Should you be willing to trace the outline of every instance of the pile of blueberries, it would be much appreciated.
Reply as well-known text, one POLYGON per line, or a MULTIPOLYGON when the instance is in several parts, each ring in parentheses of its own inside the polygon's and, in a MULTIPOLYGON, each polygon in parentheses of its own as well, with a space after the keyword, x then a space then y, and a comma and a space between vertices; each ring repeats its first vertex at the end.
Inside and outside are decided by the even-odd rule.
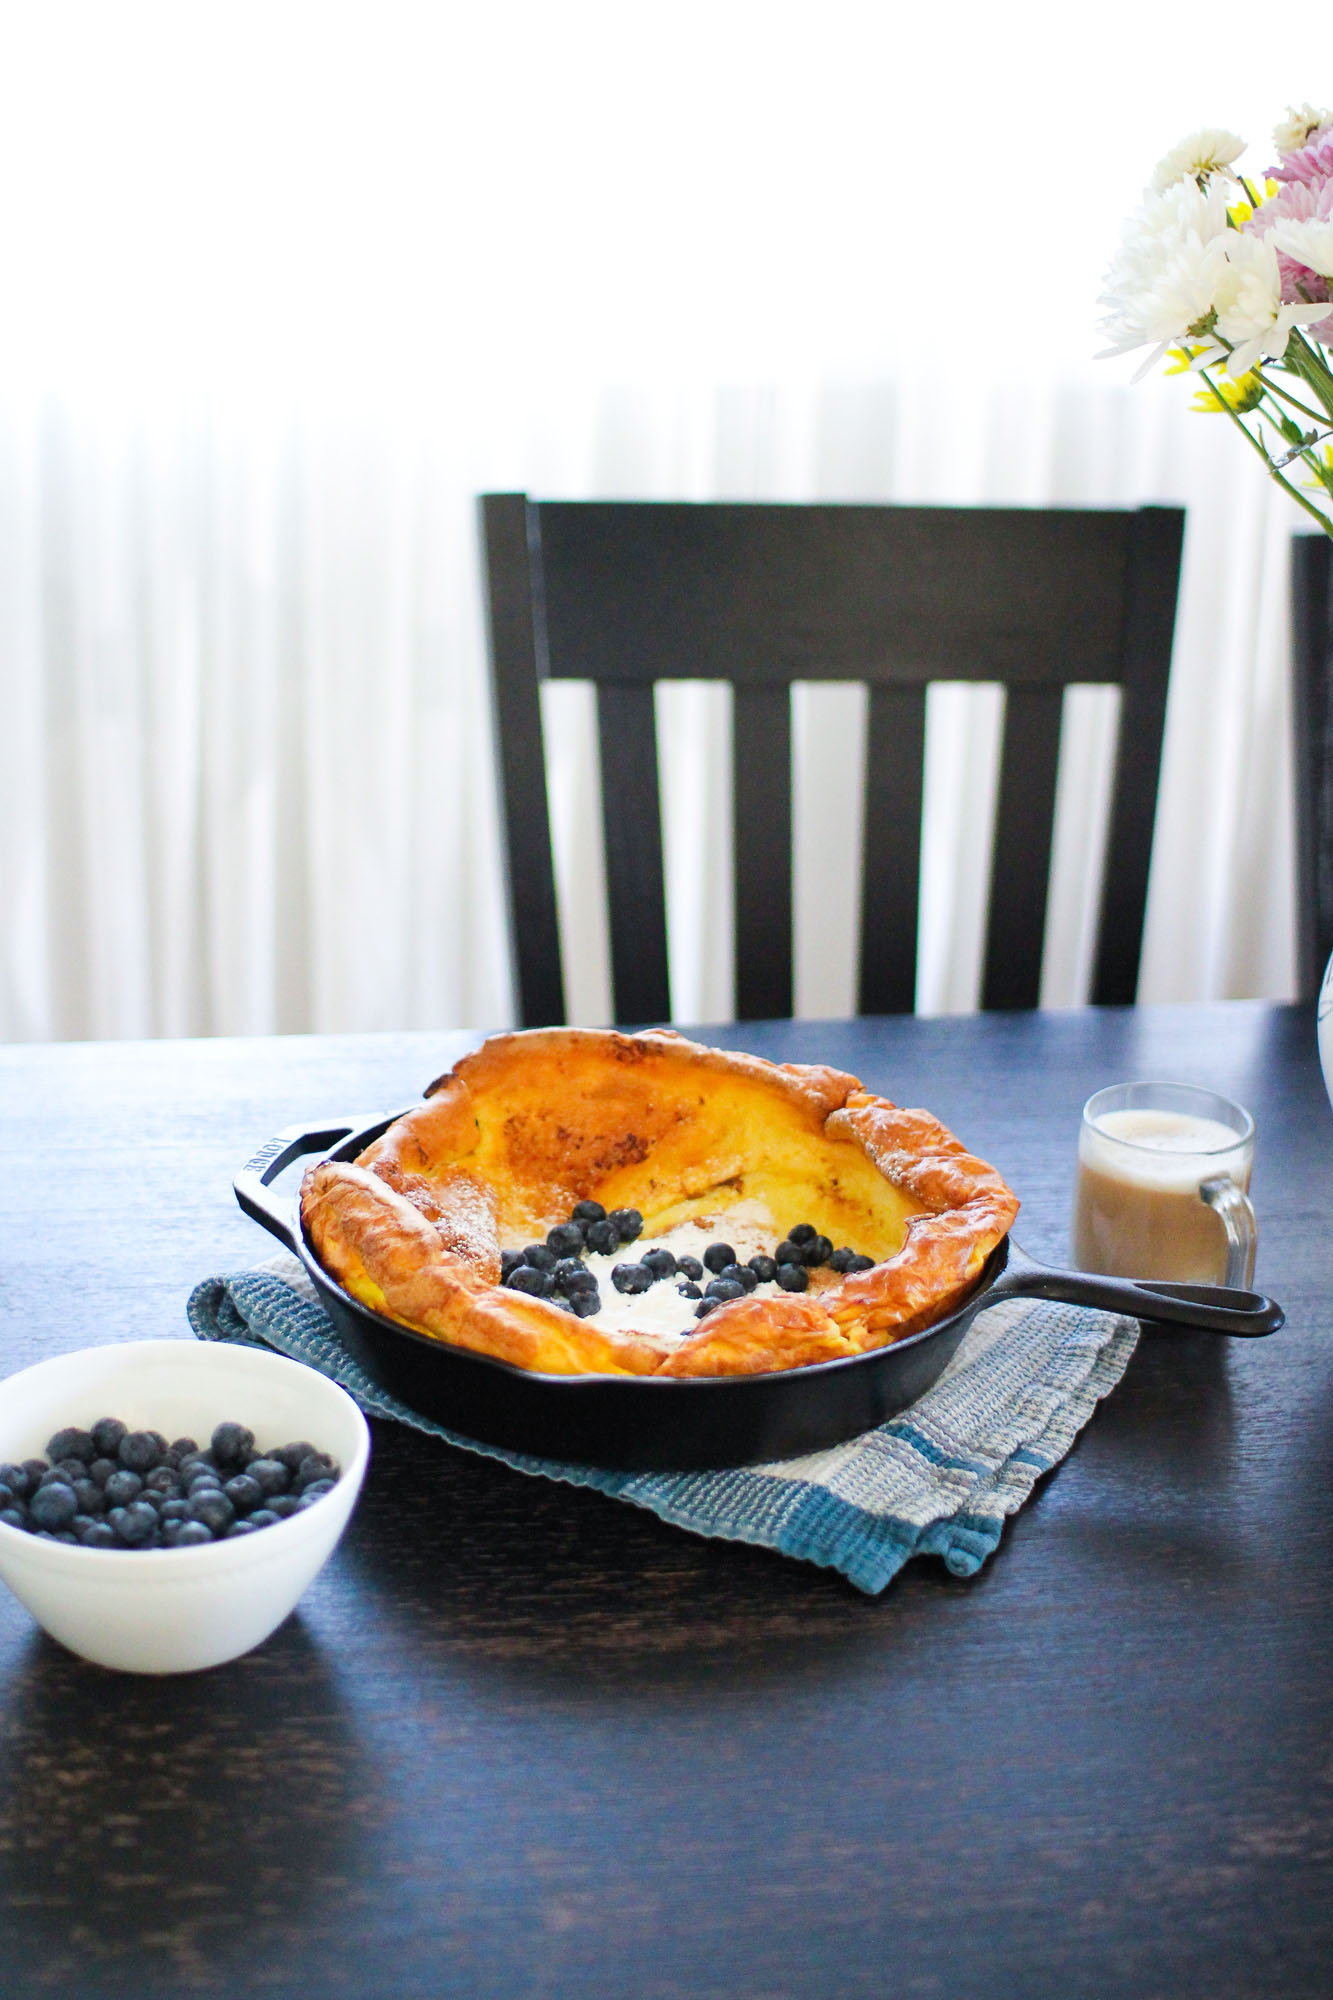
MULTIPOLYGON (((707 1246, 702 1262, 688 1255, 679 1258, 661 1245, 648 1248, 638 1262, 618 1262, 611 1271, 612 1282, 622 1294, 640 1294, 659 1281, 678 1277, 678 1294, 697 1303, 695 1316, 700 1319, 720 1305, 754 1290, 759 1283, 776 1282, 785 1292, 805 1292, 811 1269, 825 1264, 841 1274, 872 1268, 875 1259, 847 1248, 836 1248, 809 1223, 795 1224, 771 1256, 758 1254, 741 1265, 732 1246, 722 1241, 707 1246)), ((502 1252, 501 1283, 583 1317, 594 1315, 602 1305, 596 1279, 581 1259, 586 1250, 607 1256, 642 1233, 643 1219, 637 1209, 607 1211, 594 1200, 577 1203, 568 1222, 553 1226, 543 1243, 502 1252)))
POLYGON ((198 1545, 252 1533, 310 1506, 330 1491, 341 1473, 337 1463, 305 1440, 257 1453, 253 1432, 231 1420, 217 1425, 205 1450, 189 1437, 170 1444, 155 1430, 132 1431, 117 1418, 105 1417, 86 1430, 69 1426, 48 1441, 46 1458, 0 1465, 0 1521, 45 1539, 103 1549, 152 1549, 198 1545))

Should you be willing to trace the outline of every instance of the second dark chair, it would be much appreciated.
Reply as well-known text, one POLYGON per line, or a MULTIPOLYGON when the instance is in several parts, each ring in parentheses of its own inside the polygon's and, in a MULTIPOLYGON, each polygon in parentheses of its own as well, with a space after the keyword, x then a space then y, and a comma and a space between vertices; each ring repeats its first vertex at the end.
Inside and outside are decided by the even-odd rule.
POLYGON ((482 499, 494 695, 520 1011, 525 1026, 563 1022, 565 1010, 538 687, 546 676, 596 683, 615 1019, 632 1024, 668 1020, 670 1011, 654 683, 681 678, 729 681, 734 689, 733 754, 737 1018, 783 1017, 792 1013, 792 843, 790 694, 793 681, 859 680, 869 684, 859 995, 861 1012, 911 1011, 915 995, 926 688, 931 681, 1003 682, 1007 695, 981 1004, 989 1009, 1038 1004, 1064 688, 1073 683, 1114 683, 1122 688, 1120 733, 1092 998, 1105 1004, 1134 1001, 1149 871, 1184 519, 1181 509, 1111 511, 825 505, 551 502, 505 493, 482 499))

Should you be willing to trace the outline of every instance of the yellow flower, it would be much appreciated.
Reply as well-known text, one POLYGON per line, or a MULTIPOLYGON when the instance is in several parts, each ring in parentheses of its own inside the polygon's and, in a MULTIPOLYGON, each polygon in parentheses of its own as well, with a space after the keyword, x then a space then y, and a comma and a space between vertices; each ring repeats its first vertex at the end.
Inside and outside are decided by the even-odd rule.
POLYGON ((1164 370, 1165 374, 1171 375, 1189 371, 1194 358, 1206 351, 1203 344, 1189 346, 1177 346, 1169 349, 1170 363, 1164 370))
POLYGON ((1258 370, 1250 370, 1235 381, 1223 374, 1218 377, 1218 387, 1206 386, 1195 395, 1192 408, 1199 413, 1224 413, 1228 408, 1238 414, 1243 414, 1257 407, 1262 398, 1265 385, 1258 370))

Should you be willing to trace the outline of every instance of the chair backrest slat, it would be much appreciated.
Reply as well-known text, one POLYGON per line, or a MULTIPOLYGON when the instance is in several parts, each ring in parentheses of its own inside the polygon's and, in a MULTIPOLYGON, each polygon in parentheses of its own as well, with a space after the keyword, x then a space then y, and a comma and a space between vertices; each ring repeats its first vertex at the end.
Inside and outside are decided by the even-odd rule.
POLYGON ((862 1013, 911 1012, 915 1001, 926 718, 926 688, 875 685, 870 688, 867 728, 858 1004, 862 1013))
POLYGON ((933 681, 1001 681, 1008 691, 983 1005, 1032 1006, 1038 995, 1063 688, 1077 681, 1122 687, 1122 726, 1092 998, 1105 1003, 1134 999, 1151 850, 1183 524, 1183 511, 746 504, 542 502, 494 494, 483 501, 490 583, 491 640, 521 1012, 526 1025, 563 1018, 557 954, 551 943, 555 907, 536 690, 509 684, 550 675, 598 685, 615 1019, 631 1023, 670 1017, 653 686, 664 679, 722 679, 733 685, 737 1017, 785 1015, 792 1011, 791 688, 794 681, 862 680, 870 688, 859 994, 862 1011, 910 1009, 915 996, 926 686, 933 681))
POLYGON ((790 687, 745 685, 734 690, 732 741, 736 1016, 742 1020, 785 1018, 791 1014, 793 993, 791 719, 790 687))
POLYGON ((653 686, 606 682, 597 687, 604 846, 610 911, 610 949, 616 1019, 641 1025, 671 1018, 658 759, 653 686))
POLYGON ((1297 976, 1299 997, 1309 1000, 1318 995, 1326 962, 1333 953, 1333 540, 1323 534, 1299 534, 1292 537, 1292 677, 1297 867, 1297 976))
POLYGON ((1136 997, 1148 888, 1184 525, 1183 509, 1145 508, 1127 516, 1127 544, 1120 649, 1122 700, 1097 949, 1092 982, 1092 1001, 1101 1005, 1131 1005, 1136 997))
POLYGON ((981 990, 981 1006, 992 1009, 1036 1007, 1039 999, 1060 737, 1063 690, 1057 686, 1014 686, 1007 689, 999 785, 992 853, 987 932, 981 990))
POLYGON ((525 1023, 564 1021, 565 1002, 539 691, 544 665, 538 654, 541 632, 539 607, 533 599, 533 572, 540 567, 527 539, 537 520, 523 495, 487 495, 482 514, 488 583, 487 603, 492 679, 493 723, 502 796, 501 830, 505 853, 511 947, 521 1014, 525 1023))

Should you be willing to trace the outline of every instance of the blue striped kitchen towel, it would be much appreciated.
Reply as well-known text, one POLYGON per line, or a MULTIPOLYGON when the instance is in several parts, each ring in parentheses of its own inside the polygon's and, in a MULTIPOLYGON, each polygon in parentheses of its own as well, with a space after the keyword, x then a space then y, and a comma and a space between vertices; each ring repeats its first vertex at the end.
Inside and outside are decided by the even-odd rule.
POLYGON ((528 1473, 595 1488, 696 1533, 758 1544, 838 1570, 865 1593, 880 1593, 911 1556, 936 1554, 958 1577, 974 1575, 999 1543, 1005 1519, 1023 1505, 1039 1478, 1063 1459, 1097 1404, 1121 1379, 1137 1341, 1138 1322, 1084 1309, 1023 1300, 1006 1300, 977 1317, 940 1380, 911 1409, 858 1438, 818 1454, 734 1470, 682 1473, 608 1471, 509 1452, 453 1433, 381 1391, 345 1349, 298 1261, 284 1252, 253 1270, 201 1282, 188 1300, 188 1318, 197 1337, 264 1344, 332 1376, 372 1415, 392 1418, 528 1473))

